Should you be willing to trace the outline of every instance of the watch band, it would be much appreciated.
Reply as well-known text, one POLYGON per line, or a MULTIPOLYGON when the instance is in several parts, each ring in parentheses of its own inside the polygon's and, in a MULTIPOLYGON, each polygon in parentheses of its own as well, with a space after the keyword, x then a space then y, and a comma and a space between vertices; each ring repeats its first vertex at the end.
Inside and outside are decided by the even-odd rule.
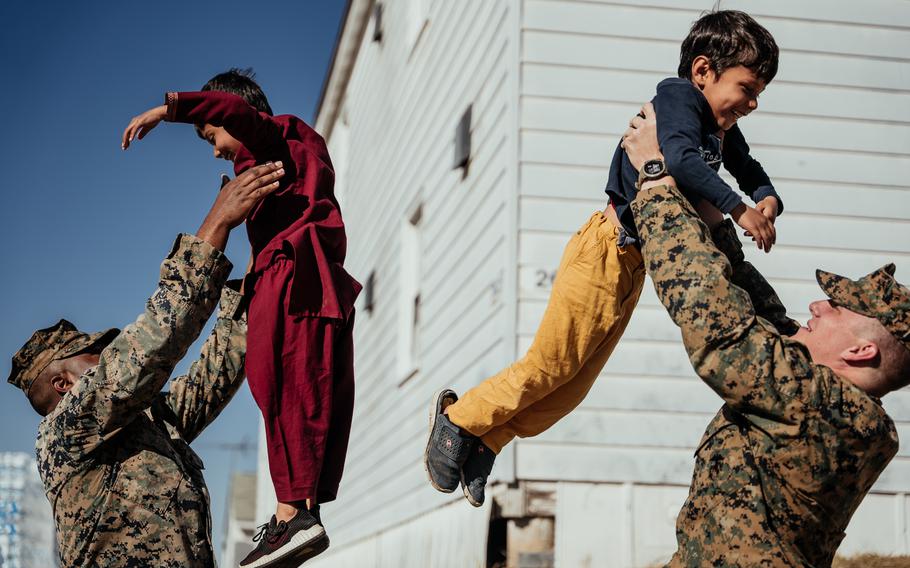
POLYGON ((663 160, 659 159, 652 159, 645 162, 640 169, 638 179, 636 183, 636 190, 640 190, 642 182, 659 179, 668 175, 668 171, 663 160))

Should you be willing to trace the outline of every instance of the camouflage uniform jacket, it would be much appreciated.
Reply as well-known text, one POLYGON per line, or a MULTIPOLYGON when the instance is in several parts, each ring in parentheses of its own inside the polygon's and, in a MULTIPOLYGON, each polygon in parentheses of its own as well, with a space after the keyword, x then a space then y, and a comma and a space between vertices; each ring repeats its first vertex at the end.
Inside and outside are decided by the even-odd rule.
POLYGON ((160 280, 143 313, 102 351, 99 364, 88 370, 41 423, 36 447, 40 474, 53 509, 62 564, 68 567, 214 567, 208 493, 202 475, 203 463, 188 445, 219 413, 243 382, 246 341, 246 324, 237 292, 223 286, 232 266, 222 253, 192 236, 181 235, 161 267, 160 280), (216 326, 187 375, 173 379, 168 393, 160 391, 213 312, 220 294, 221 306, 216 326))
POLYGON ((854 511, 899 447, 895 426, 878 401, 822 365, 813 364, 807 349, 780 332, 793 333, 793 326, 767 282, 742 258, 741 245, 730 251, 734 264, 716 248, 693 209, 675 188, 661 186, 642 191, 632 205, 641 238, 645 263, 661 301, 682 332, 684 344, 695 371, 726 403, 709 425, 696 452, 696 463, 688 497, 677 519, 678 550, 668 566, 829 566, 854 511))

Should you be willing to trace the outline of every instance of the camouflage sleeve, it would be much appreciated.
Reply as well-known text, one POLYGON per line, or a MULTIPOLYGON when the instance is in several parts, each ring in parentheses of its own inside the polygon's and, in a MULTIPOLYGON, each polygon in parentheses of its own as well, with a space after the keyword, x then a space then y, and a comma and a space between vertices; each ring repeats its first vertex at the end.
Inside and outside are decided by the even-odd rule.
POLYGON ((730 219, 726 219, 712 230, 712 239, 715 244, 731 263, 732 271, 731 282, 744 289, 749 296, 757 316, 764 318, 772 324, 781 334, 789 336, 795 334, 799 327, 799 323, 787 316, 787 312, 776 292, 763 276, 750 262, 745 259, 742 244, 737 235, 735 227, 730 219))
POLYGON ((83 378, 60 403, 65 405, 54 422, 65 430, 66 449, 71 456, 85 455, 151 405, 172 372, 174 367, 197 337, 214 309, 221 289, 231 269, 231 264, 221 251, 191 235, 181 235, 161 266, 158 286, 147 302, 145 310, 136 321, 128 325, 101 353, 100 362, 91 375, 83 378))
POLYGON ((200 356, 191 366, 188 374, 173 379, 168 393, 160 397, 153 408, 155 414, 166 413, 186 442, 191 442, 215 419, 230 401, 245 378, 245 365, 247 321, 241 294, 233 289, 239 286, 239 281, 232 281, 222 290, 221 306, 214 328, 202 348, 200 356))
POLYGON ((632 204, 636 225, 642 238, 645 266, 654 283, 657 294, 673 320, 681 329, 684 343, 695 372, 734 409, 788 422, 798 420, 809 390, 814 388, 812 365, 807 352, 799 345, 788 341, 763 320, 758 318, 747 293, 731 281, 732 269, 729 261, 712 242, 707 229, 690 204, 675 187, 659 186, 641 191, 632 204))

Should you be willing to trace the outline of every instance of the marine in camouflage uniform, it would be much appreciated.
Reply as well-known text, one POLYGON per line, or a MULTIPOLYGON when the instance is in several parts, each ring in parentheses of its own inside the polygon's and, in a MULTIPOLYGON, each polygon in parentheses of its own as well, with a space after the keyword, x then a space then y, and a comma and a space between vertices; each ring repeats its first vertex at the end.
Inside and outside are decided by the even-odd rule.
MULTIPOLYGON (((729 219, 711 235, 676 187, 661 185, 643 190, 632 205, 643 246, 645 264, 660 299, 681 331, 690 360, 697 374, 726 402, 708 427, 695 454, 696 463, 689 495, 677 519, 678 550, 668 566, 829 566, 854 511, 899 448, 895 427, 878 400, 825 366, 814 364, 807 347, 787 337, 799 328, 791 321, 767 281, 746 261, 729 219)), ((893 280, 894 265, 889 265, 855 282, 819 270, 816 277, 826 294, 844 308, 878 319, 905 347, 910 341, 910 291, 893 280)))
POLYGON ((122 330, 86 335, 64 320, 49 329, 39 330, 14 357, 10 382, 28 392, 35 380, 50 363, 105 344, 98 365, 88 369, 41 423, 36 447, 40 474, 54 513, 63 566, 214 567, 208 492, 202 476, 203 463, 189 445, 229 402, 243 380, 246 345, 246 321, 239 292, 224 284, 232 266, 220 250, 191 235, 181 235, 161 267, 159 283, 139 318, 122 330), (173 379, 168 393, 160 391, 216 307, 220 295, 221 304, 216 326, 187 375, 173 379))

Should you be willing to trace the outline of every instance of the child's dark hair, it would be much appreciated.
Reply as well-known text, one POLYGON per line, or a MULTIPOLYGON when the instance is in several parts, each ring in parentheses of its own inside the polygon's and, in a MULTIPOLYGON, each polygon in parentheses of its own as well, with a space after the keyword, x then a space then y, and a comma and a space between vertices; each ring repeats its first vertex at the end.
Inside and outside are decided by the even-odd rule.
POLYGON ((738 66, 743 66, 751 70, 767 84, 775 77, 778 69, 779 49, 771 33, 743 11, 725 10, 706 13, 694 23, 681 46, 678 77, 691 80, 691 69, 693 61, 699 56, 708 57, 712 71, 719 76, 727 69, 738 66))
POLYGON ((273 112, 262 89, 254 80, 255 74, 251 68, 240 69, 232 68, 227 71, 214 76, 202 87, 201 91, 221 91, 239 95, 249 104, 259 111, 272 115, 273 112))

